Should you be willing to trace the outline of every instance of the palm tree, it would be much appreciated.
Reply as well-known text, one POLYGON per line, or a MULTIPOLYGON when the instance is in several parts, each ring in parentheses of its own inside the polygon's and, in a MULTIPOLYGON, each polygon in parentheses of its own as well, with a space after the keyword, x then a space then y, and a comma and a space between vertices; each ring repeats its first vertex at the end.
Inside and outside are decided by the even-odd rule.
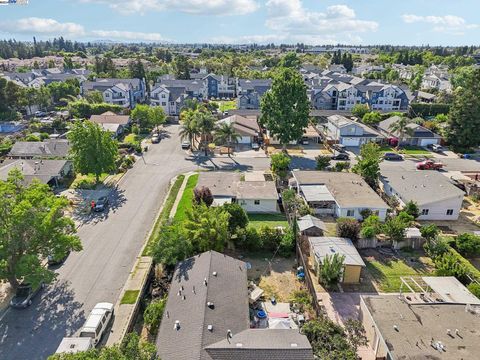
POLYGON ((412 128, 408 127, 408 126, 411 122, 411 121, 408 117, 404 116, 402 116, 399 120, 393 123, 388 127, 391 131, 399 134, 398 139, 399 137, 399 141, 396 148, 400 147, 400 144, 404 141, 407 136, 412 136, 414 131, 412 128))
POLYGON ((224 122, 225 123, 222 123, 220 127, 216 129, 215 133, 216 137, 215 136, 215 141, 220 143, 221 144, 227 144, 228 156, 230 156, 230 147, 232 143, 237 143, 239 138, 241 137, 235 130, 233 124, 224 122))
POLYGON ((197 131, 199 131, 202 137, 202 141, 204 146, 205 152, 205 156, 207 156, 207 136, 210 135, 215 128, 215 119, 211 113, 196 110, 193 117, 196 127, 197 131))
POLYGON ((191 148, 193 148, 193 140, 198 133, 198 131, 195 122, 192 120, 194 119, 190 119, 186 121, 183 121, 181 128, 180 133, 179 133, 182 140, 187 139, 188 139, 191 148))

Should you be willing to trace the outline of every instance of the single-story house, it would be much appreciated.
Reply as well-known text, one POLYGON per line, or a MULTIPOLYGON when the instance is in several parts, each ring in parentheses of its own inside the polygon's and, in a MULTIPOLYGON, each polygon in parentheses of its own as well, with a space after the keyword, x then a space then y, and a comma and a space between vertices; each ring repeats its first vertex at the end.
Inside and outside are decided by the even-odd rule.
POLYGON ((313 360, 312 348, 305 335, 294 329, 250 329, 249 300, 246 263, 215 251, 209 251, 185 260, 177 264, 172 280, 156 341, 158 355, 163 360, 225 360, 234 359, 239 360, 270 359, 313 360))
POLYGON ((454 185, 447 177, 436 171, 426 171, 382 170, 380 178, 380 184, 386 195, 395 197, 399 200, 401 207, 410 201, 414 201, 418 205, 420 212, 419 220, 457 220, 461 209, 465 193, 454 185))
MULTIPOLYGON (((422 126, 418 124, 414 123, 410 123, 406 126, 411 133, 410 135, 406 134, 406 137, 402 143, 402 145, 420 146, 424 147, 428 145, 435 144, 439 144, 441 140, 441 136, 422 126)), ((382 121, 378 124, 378 129, 387 137, 398 139, 400 138, 400 134, 396 131, 392 131, 391 126, 396 123, 401 119, 399 116, 394 116, 382 121)))
POLYGON ((279 213, 278 200, 278 195, 274 181, 252 181, 246 180, 241 173, 233 172, 225 172, 219 171, 217 172, 206 172, 200 173, 197 186, 209 188, 214 198, 214 205, 221 205, 225 203, 238 203, 248 213, 279 213))
POLYGON ((312 171, 292 171, 293 179, 290 180, 290 187, 295 188, 297 192, 314 211, 317 215, 333 215, 337 217, 349 217, 362 220, 361 210, 368 209, 373 213, 379 216, 380 220, 384 222, 387 212, 388 206, 358 174, 342 172, 312 171))
POLYGON ((126 115, 118 115, 110 111, 108 111, 100 115, 93 115, 90 117, 90 121, 100 125, 105 130, 109 131, 115 135, 116 137, 122 134, 124 130, 124 128, 131 124, 131 120, 130 116, 126 115))
POLYGON ((14 144, 7 157, 11 159, 43 159, 62 158, 66 158, 70 149, 70 145, 67 139, 48 139, 41 142, 33 142, 19 141, 14 144))
POLYGON ((340 282, 348 284, 353 283, 359 283, 360 281, 362 269, 366 266, 362 258, 354 245, 350 239, 337 237, 308 237, 310 254, 313 258, 314 269, 318 278, 320 279, 319 271, 325 258, 336 254, 343 255, 344 259, 342 275, 340 282))
POLYGON ((238 144, 245 144, 250 145, 253 143, 258 142, 258 138, 260 134, 260 128, 257 122, 256 117, 246 117, 238 115, 232 115, 218 121, 217 123, 220 127, 223 124, 232 124, 235 131, 239 136, 238 141, 237 139, 238 144))
POLYGON ((65 160, 36 160, 14 159, 9 159, 0 164, 0 180, 7 180, 10 171, 15 168, 20 170, 24 177, 24 183, 27 185, 31 183, 34 178, 45 184, 47 184, 53 187, 58 186, 59 181, 68 176, 72 175, 73 171, 73 165, 71 161, 65 160))
POLYGON ((350 119, 341 115, 333 115, 328 116, 324 134, 327 141, 341 144, 347 147, 359 147, 364 144, 370 142, 381 142, 385 137, 377 131, 362 123, 350 119))
POLYGON ((479 319, 478 310, 464 304, 440 302, 430 303, 411 303, 397 295, 361 295, 360 300, 360 317, 375 359, 429 359, 448 360, 453 359, 476 360, 480 351, 480 344, 478 330, 479 319))
POLYGON ((324 232, 327 230, 326 226, 324 222, 318 218, 311 215, 307 215, 300 217, 297 221, 297 225, 299 230, 302 235, 307 236, 323 236, 324 232))

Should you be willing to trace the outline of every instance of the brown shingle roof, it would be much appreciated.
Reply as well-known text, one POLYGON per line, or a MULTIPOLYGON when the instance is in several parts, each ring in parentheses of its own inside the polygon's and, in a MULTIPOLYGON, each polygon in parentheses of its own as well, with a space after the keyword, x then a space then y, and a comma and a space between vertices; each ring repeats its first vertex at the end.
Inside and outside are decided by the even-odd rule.
POLYGON ((127 115, 118 115, 112 112, 108 111, 100 115, 93 115, 90 117, 90 121, 99 124, 103 124, 107 123, 114 124, 126 125, 130 122, 130 117, 127 115))

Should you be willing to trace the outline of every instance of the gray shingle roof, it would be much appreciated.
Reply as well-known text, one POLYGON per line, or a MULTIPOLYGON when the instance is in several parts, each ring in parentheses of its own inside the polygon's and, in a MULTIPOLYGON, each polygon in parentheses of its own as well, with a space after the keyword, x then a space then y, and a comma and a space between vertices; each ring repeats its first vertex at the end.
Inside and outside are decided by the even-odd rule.
POLYGON ((309 237, 309 242, 311 245, 316 256, 322 261, 327 255, 331 256, 335 254, 339 254, 345 256, 344 265, 355 265, 365 267, 365 263, 350 239, 346 238, 336 237, 309 237))
POLYGON ((307 215, 298 219, 297 224, 300 231, 304 231, 315 227, 325 231, 327 230, 326 226, 324 222, 318 218, 311 215, 307 215))
POLYGON ((389 185, 403 202, 414 201, 420 206, 454 198, 463 198, 464 192, 452 184, 448 178, 440 173, 435 171, 410 171, 382 170, 380 179, 385 184, 389 185))
POLYGON ((30 184, 33 180, 35 178, 39 180, 43 183, 47 183, 55 177, 60 175, 61 172, 69 160, 34 160, 14 159, 3 161, 0 167, 0 180, 6 180, 10 171, 15 168, 20 170, 24 177, 24 184, 30 184))
POLYGON ((247 272, 245 263, 214 251, 210 251, 188 259, 178 264, 174 274, 167 302, 156 342, 158 353, 162 360, 186 360, 211 359, 203 348, 226 338, 227 330, 231 330, 235 334, 249 328, 247 272), (174 326, 176 320, 180 321, 180 329, 175 331, 174 326), (206 303, 211 301, 214 305, 213 309, 208 308, 206 303), (208 330, 208 325, 213 325, 213 331, 208 330), (203 282, 207 278, 207 287, 203 282), (181 295, 177 293, 183 288, 181 295), (216 276, 212 274, 216 271, 216 276))
POLYGON ((15 143, 10 152, 7 156, 14 157, 34 157, 43 158, 62 157, 66 157, 70 148, 69 140, 47 140, 43 142, 24 142, 20 141, 15 143))
POLYGON ((306 360, 313 359, 313 355, 311 346, 306 337, 297 330, 277 329, 249 329, 233 335, 230 340, 224 339, 207 347, 206 350, 213 360, 306 360))

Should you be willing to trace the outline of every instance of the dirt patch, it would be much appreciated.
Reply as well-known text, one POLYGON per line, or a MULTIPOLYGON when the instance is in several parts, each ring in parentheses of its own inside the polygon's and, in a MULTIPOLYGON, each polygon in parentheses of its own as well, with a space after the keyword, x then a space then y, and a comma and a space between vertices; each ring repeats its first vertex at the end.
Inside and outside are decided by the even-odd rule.
POLYGON ((296 271, 297 265, 294 257, 286 258, 277 257, 272 260, 268 257, 246 257, 241 259, 251 264, 252 268, 248 270, 248 279, 258 283, 259 287, 263 289, 265 298, 275 297, 278 302, 289 302, 292 292, 302 289, 302 284, 296 277, 296 271))
POLYGON ((0 311, 8 307, 10 301, 13 296, 12 288, 11 287, 9 283, 4 282, 0 282, 0 311))

